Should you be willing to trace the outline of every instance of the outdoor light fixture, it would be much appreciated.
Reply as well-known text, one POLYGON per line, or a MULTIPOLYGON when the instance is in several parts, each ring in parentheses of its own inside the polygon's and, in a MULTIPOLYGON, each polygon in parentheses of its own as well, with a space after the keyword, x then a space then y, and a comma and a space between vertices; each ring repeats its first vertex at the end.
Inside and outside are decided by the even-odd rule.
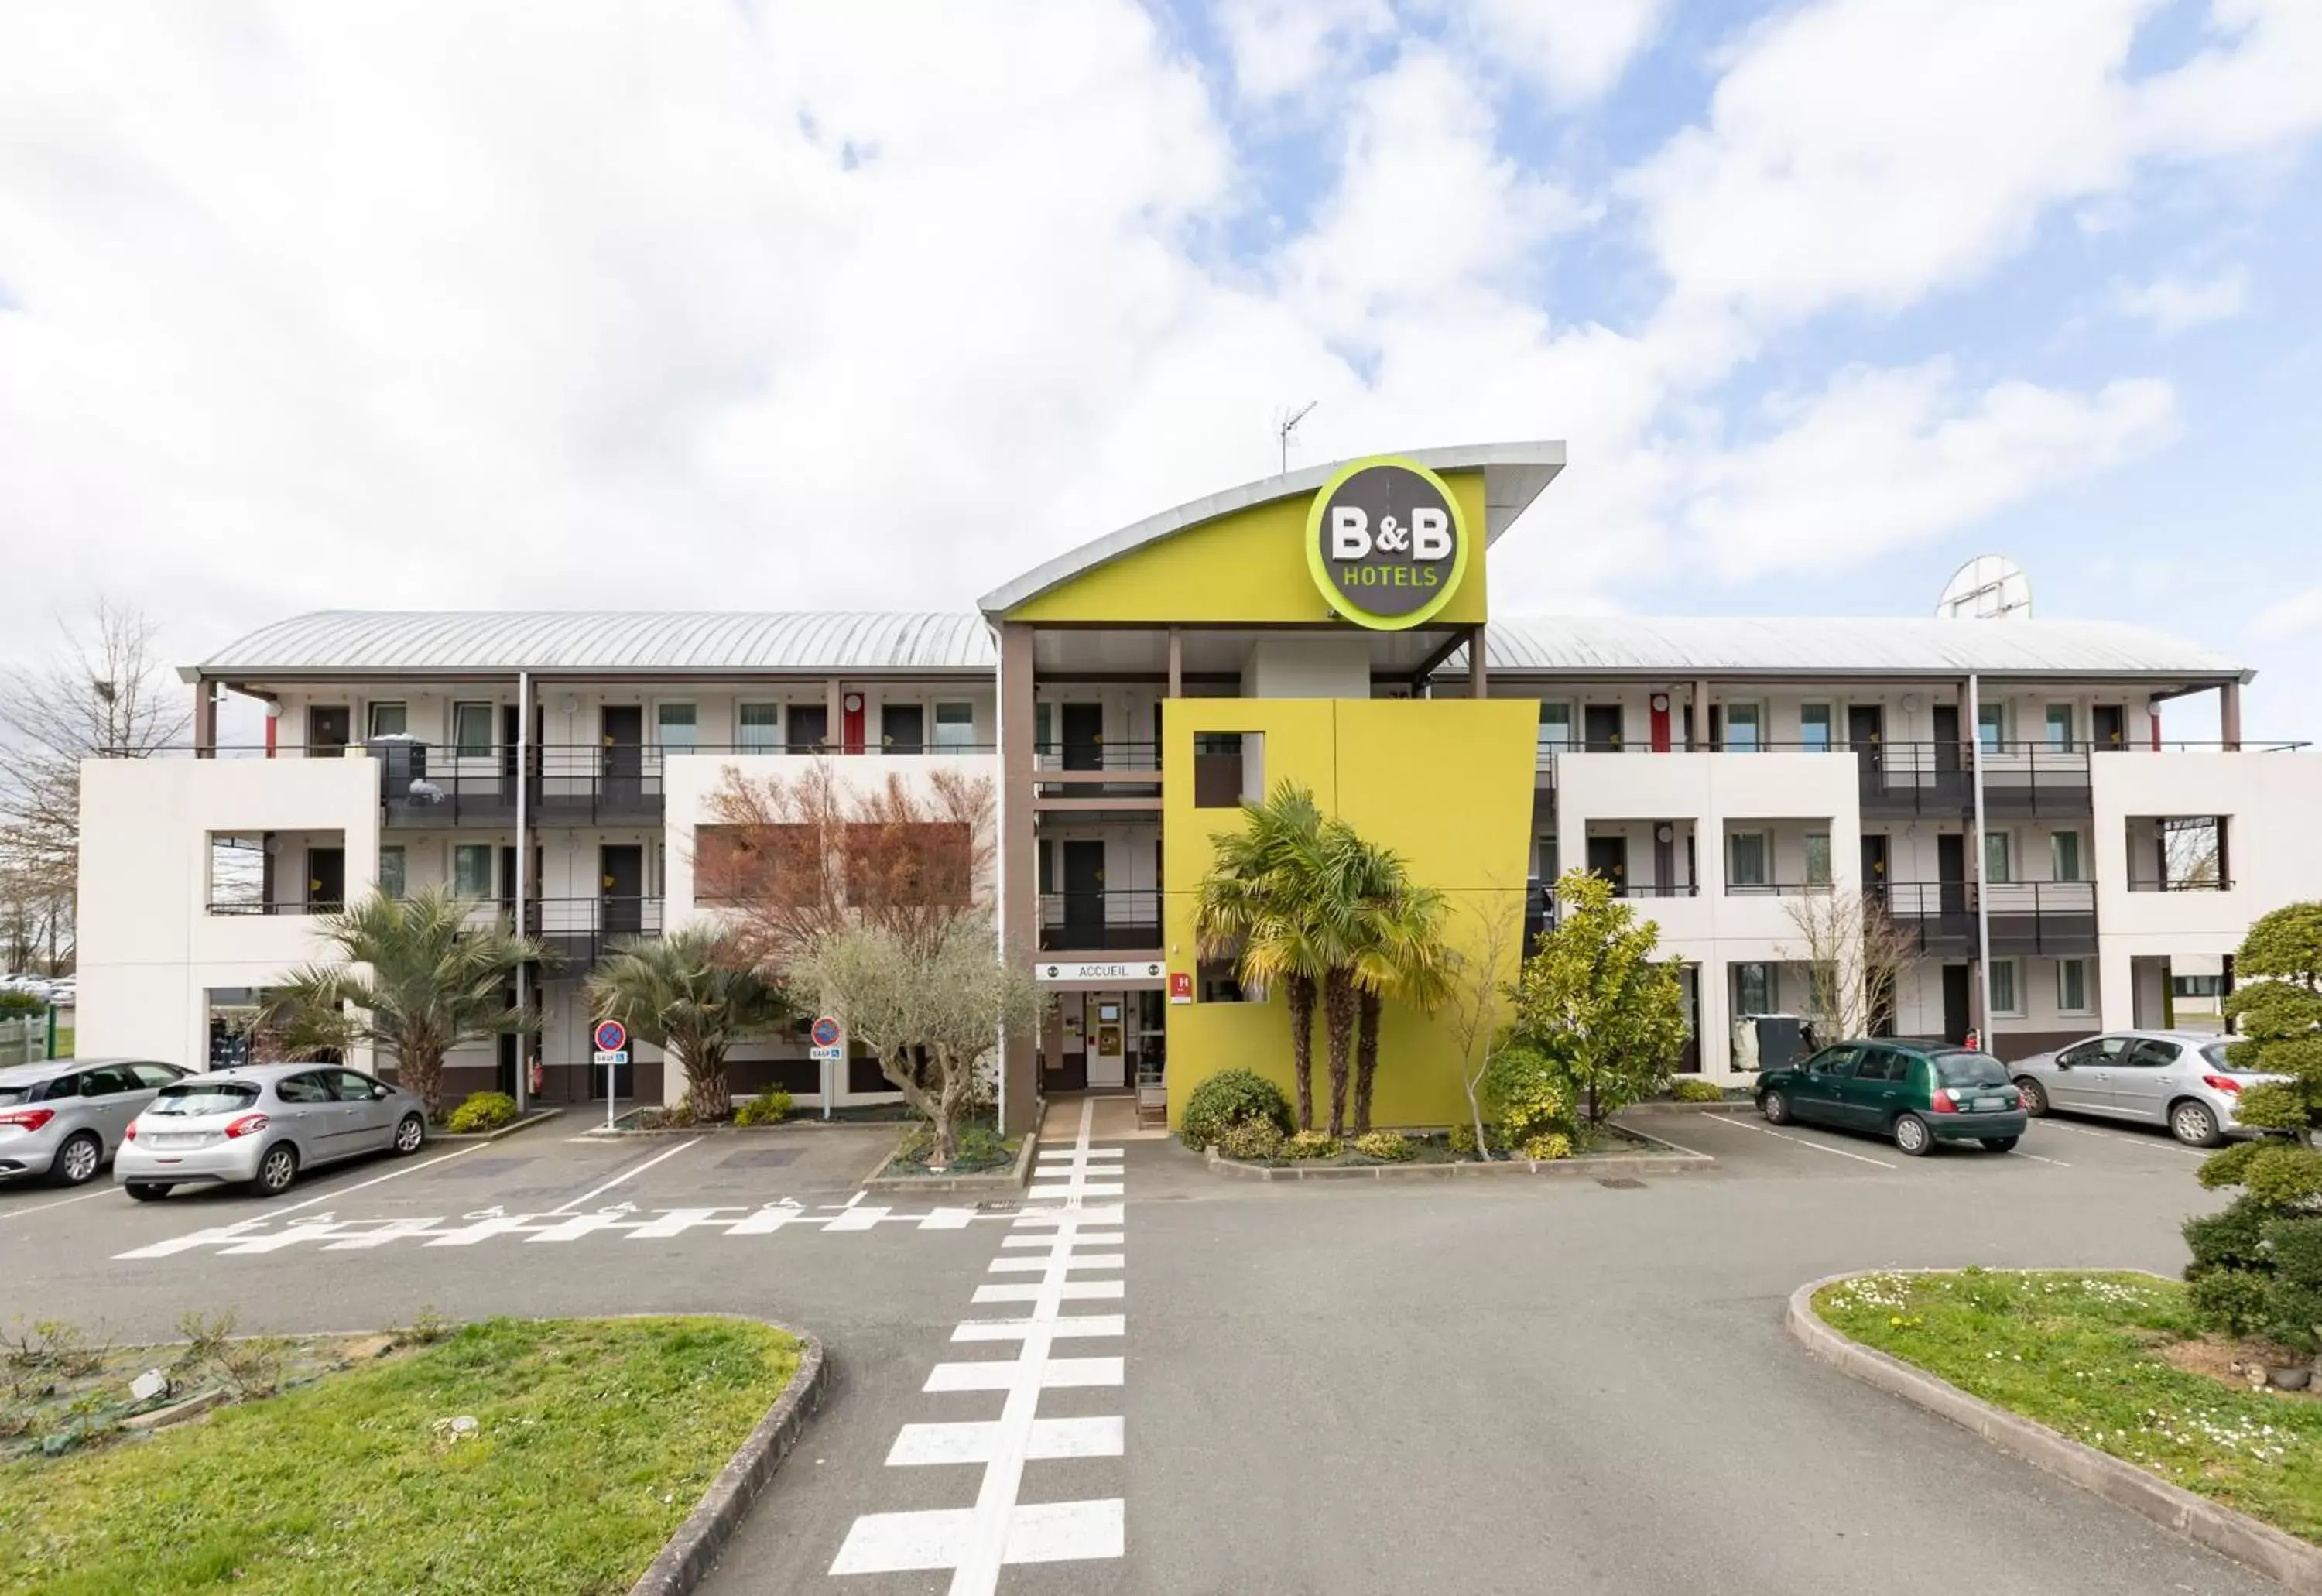
POLYGON ((1656 840, 1664 844, 1671 843, 1674 839, 1674 827, 1670 824, 1663 823, 1657 826, 1655 834, 1656 840))
POLYGON ((1670 704, 1669 695, 1664 692, 1657 692, 1650 697, 1650 707, 1654 712, 1664 713, 1668 710, 1670 704))

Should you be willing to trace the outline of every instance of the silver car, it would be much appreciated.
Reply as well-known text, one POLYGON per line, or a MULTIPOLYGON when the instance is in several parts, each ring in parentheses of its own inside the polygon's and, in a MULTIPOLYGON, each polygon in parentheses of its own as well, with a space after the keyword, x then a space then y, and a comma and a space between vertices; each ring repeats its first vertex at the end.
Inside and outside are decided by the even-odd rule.
POLYGON ((2035 1055, 2009 1064, 2027 1111, 2035 1116, 2052 1110, 2100 1116, 2167 1126, 2180 1142, 2196 1146, 2217 1146, 2232 1136, 2262 1134, 2239 1125, 2236 1111, 2238 1095, 2246 1087, 2283 1077, 2238 1070, 2227 1062, 2226 1050, 2232 1039, 2209 1033, 2131 1028, 2092 1036, 2052 1053, 2035 1055))
POLYGON ((302 1170, 370 1152, 416 1153, 425 1144, 426 1129, 422 1100, 414 1093, 342 1066, 297 1063, 254 1065, 191 1076, 164 1089, 133 1122, 115 1163, 115 1178, 135 1199, 154 1201, 181 1184, 247 1183, 267 1198, 288 1190, 302 1170))
POLYGON ((62 1059, 0 1069, 0 1180, 46 1177, 66 1186, 87 1183, 118 1153, 131 1123, 161 1090, 187 1073, 175 1066, 145 1060, 62 1059))

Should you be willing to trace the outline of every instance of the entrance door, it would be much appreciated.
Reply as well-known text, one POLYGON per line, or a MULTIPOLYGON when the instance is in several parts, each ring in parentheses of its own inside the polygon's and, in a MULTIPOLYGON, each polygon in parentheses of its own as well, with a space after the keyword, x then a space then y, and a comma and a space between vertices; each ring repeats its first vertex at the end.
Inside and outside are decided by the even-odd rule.
POLYGON ((2096 705, 2092 710, 2092 747, 2097 751, 2119 751, 2125 748, 2125 707, 2119 705, 2096 705))
POLYGON ((640 706, 604 706, 601 711, 602 768, 604 780, 603 800, 608 806, 635 807, 641 802, 643 792, 643 711, 640 706))
POLYGON ((1939 911, 1947 923, 1944 927, 1947 933, 1957 929, 1951 922, 1968 914, 1963 833, 1947 833, 1937 835, 1937 867, 1939 889, 1939 911))
POLYGON ((1098 949, 1104 945, 1106 918, 1104 891, 1104 844, 1102 841, 1065 840, 1061 843, 1064 880, 1063 925, 1065 947, 1075 950, 1098 949))
POLYGON ((1946 964, 1942 967, 1943 1032, 1945 1040, 1955 1044, 1963 1044, 1970 1024, 1970 969, 1966 964, 1946 964))
POLYGON ((1584 743, 1586 750, 1595 752, 1619 752, 1623 745, 1623 706, 1613 704, 1584 706, 1584 743))
POLYGON ((829 743, 828 708, 827 704, 791 705, 786 713, 787 726, 785 750, 792 755, 827 752, 829 743))
POLYGON ((500 744, 498 754, 500 785, 500 801, 513 807, 517 801, 517 749, 522 725, 520 707, 512 704, 502 707, 500 721, 500 744))
POLYGON ((516 908, 515 896, 517 857, 514 845, 503 845, 499 850, 498 902, 501 912, 510 917, 512 925, 516 908))
POLYGON ((1867 752, 1874 752, 1883 743, 1883 707, 1877 705, 1849 705, 1847 716, 1847 733, 1849 743, 1860 755, 1867 752))
POLYGON ((924 749, 924 707, 916 704, 885 704, 881 708, 882 744, 885 752, 916 754, 924 749))
POLYGON ((1889 857, 1890 839, 1887 834, 1865 833, 1860 837, 1860 869, 1866 901, 1883 909, 1888 903, 1889 857))
POLYGON ((1102 706, 1095 704, 1065 703, 1060 706, 1062 734, 1062 768, 1067 770, 1098 770, 1102 768, 1102 706))
POLYGON ((642 930, 642 903, 644 882, 643 848, 641 844, 604 844, 600 850, 602 902, 600 907, 599 927, 607 937, 635 934, 642 930))
POLYGON ((1586 843, 1587 870, 1613 883, 1616 895, 1623 891, 1626 886, 1628 842, 1625 834, 1605 837, 1591 836, 1586 843))
POLYGON ((1939 772, 1958 773, 1962 768, 1962 749, 1961 734, 1961 713, 1957 705, 1937 705, 1932 709, 1934 769, 1939 772))
POLYGON ((352 712, 348 706, 310 706, 307 711, 307 752, 311 755, 332 756, 343 752, 351 741, 352 712))
POLYGON ((345 853, 343 846, 327 847, 310 847, 307 851, 307 887, 305 905, 309 913, 334 913, 345 906, 345 853))
POLYGON ((1092 1090, 1121 1090, 1128 1085, 1126 1064, 1128 1012, 1122 993, 1108 992, 1090 995, 1085 1003, 1088 1026, 1087 1083, 1092 1090))

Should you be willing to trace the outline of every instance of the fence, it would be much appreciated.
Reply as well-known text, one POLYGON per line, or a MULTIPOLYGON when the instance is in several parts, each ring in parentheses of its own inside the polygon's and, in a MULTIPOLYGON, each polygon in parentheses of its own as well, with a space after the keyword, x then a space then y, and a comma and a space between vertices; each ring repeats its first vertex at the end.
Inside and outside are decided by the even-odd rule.
POLYGON ((0 1019, 0 1067, 41 1062, 49 1057, 48 1048, 50 1017, 44 1014, 30 1014, 0 1019))

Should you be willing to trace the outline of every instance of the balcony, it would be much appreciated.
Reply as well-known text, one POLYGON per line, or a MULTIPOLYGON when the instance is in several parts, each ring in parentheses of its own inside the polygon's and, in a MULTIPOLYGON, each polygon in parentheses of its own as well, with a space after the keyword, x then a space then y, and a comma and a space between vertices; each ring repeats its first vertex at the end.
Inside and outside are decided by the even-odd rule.
MULTIPOLYGON (((1881 743, 1855 747, 1861 812, 1867 816, 1966 815, 1974 809, 1975 749, 1965 742, 1881 743)), ((1985 812, 1991 817, 2086 817, 2091 810, 2089 752, 2016 743, 1986 745, 1981 761, 1985 812)))
POLYGON ((2036 955, 2074 957, 2093 955, 2097 951, 2096 887, 2091 881, 1997 882, 1983 887, 1960 882, 1896 882, 1866 889, 1869 902, 1883 906, 1921 956, 1972 958, 1978 948, 1978 907, 1979 901, 1988 912, 1990 951, 1994 956, 2036 955))
POLYGON ((1101 742, 1035 744, 1035 803, 1047 809, 1094 811, 1120 807, 1147 809, 1158 807, 1161 798, 1160 746, 1156 742, 1101 742))
POLYGON ((540 939, 563 973, 579 977, 604 960, 617 942, 627 937, 661 935, 663 928, 663 900, 658 896, 610 895, 587 898, 534 898, 527 904, 526 933, 540 939))
POLYGON ((1102 953, 1152 950, 1162 947, 1161 894, 1156 889, 1098 889, 1044 892, 1039 895, 1039 951, 1043 953, 1102 953))

